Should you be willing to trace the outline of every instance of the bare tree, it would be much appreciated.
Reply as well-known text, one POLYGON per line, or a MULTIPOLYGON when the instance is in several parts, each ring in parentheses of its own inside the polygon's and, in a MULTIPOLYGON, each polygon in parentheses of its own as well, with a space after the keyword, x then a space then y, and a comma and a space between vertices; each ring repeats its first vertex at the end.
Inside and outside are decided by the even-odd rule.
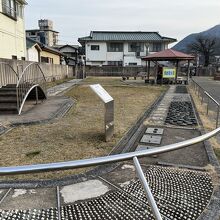
POLYGON ((204 57, 204 66, 208 66, 210 63, 210 58, 213 54, 214 56, 214 51, 216 43, 216 39, 203 36, 199 35, 196 39, 192 44, 188 45, 188 49, 192 52, 196 54, 200 54, 201 55, 204 57))

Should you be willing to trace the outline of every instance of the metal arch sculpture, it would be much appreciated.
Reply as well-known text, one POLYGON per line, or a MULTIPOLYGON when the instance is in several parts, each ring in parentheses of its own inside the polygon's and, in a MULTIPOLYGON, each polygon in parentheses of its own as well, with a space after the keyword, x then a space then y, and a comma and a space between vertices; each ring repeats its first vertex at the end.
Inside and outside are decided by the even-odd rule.
POLYGON ((38 92, 40 91, 42 92, 45 99, 47 99, 46 79, 44 74, 38 63, 31 63, 25 68, 18 81, 16 86, 17 100, 17 106, 18 114, 20 115, 27 99, 29 94, 35 89, 36 91, 36 101, 38 101, 38 92))

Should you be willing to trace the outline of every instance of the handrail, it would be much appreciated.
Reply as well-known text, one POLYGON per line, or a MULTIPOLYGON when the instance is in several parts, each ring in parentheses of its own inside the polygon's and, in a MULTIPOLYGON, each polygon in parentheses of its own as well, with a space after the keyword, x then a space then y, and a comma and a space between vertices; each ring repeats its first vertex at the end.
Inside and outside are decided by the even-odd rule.
POLYGON ((19 79, 19 75, 17 73, 9 63, 4 62, 0 62, 0 89, 3 86, 7 86, 9 84, 17 84, 17 82, 19 79))
POLYGON ((216 105, 220 105, 219 102, 216 101, 208 92, 204 91, 204 92, 216 105))
MULTIPOLYGON (((34 62, 35 63, 30 63, 24 70, 21 75, 18 81, 16 86, 17 94, 17 108, 19 115, 20 115, 26 99, 27 95, 30 91, 32 89, 37 86, 34 85, 39 85, 39 86, 42 90, 45 96, 45 98, 47 97, 46 80, 46 78, 39 64, 34 62)), ((36 91, 36 100, 38 99, 37 96, 38 95, 36 91)))
MULTIPOLYGON (((195 81, 193 78, 192 81, 194 84, 195 85, 199 88, 198 91, 198 98, 199 96, 199 89, 203 91, 201 92, 200 92, 202 97, 202 101, 201 101, 203 105, 203 98, 204 100, 203 94, 204 94, 209 98, 208 100, 207 107, 207 116, 209 112, 209 100, 209 99, 212 100, 217 106, 218 109, 217 110, 216 126, 216 128, 217 128, 219 124, 220 112, 220 103, 215 99, 201 86, 196 82, 195 81)), ((195 89, 196 91, 196 86, 195 89)))
POLYGON ((45 81, 46 81, 46 78, 41 68, 38 63, 34 62, 32 63, 30 63, 30 64, 26 66, 21 75, 20 78, 17 83, 17 87, 18 87, 22 80, 23 77, 24 79, 24 76, 29 68, 34 65, 38 66, 40 70, 45 81))
POLYGON ((0 170, 0 176, 9 175, 25 174, 34 173, 46 172, 53 171, 64 170, 80 168, 101 165, 105 164, 118 162, 125 161, 132 159, 135 157, 142 157, 159 154, 176 150, 196 144, 204 141, 209 139, 214 136, 220 133, 220 127, 208 133, 198 137, 192 139, 177 143, 161 147, 135 152, 133 152, 121 154, 95 158, 72 161, 54 163, 42 164, 30 165, 26 166, 8 167, 1 167, 0 170))

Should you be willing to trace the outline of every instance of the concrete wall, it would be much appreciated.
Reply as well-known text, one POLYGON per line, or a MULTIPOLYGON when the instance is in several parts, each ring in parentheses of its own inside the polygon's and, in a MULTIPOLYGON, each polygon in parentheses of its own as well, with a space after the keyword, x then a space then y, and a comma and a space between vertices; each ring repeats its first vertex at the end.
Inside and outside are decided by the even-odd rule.
MULTIPOLYGON (((118 77, 125 76, 140 76, 146 74, 147 74, 147 68, 145 67, 124 67, 106 66, 99 67, 97 66, 86 66, 86 67, 85 71, 87 76, 114 76, 118 77)), ((153 73, 154 75, 154 68, 152 67, 150 71, 152 75, 153 73)))
MULTIPOLYGON (((71 66, 61 65, 51 64, 43 63, 39 63, 40 66, 43 71, 48 82, 49 82, 55 79, 63 79, 67 77, 74 77, 75 75, 75 67, 71 66)), ((21 75, 26 66, 33 62, 24 61, 7 59, 0 59, 0 62, 4 62, 10 64, 16 72, 18 72, 20 76, 21 75)))
POLYGON ((26 41, 25 34, 24 19, 17 17, 17 20, 14 20, 5 15, 1 13, 2 11, 2 0, 0 0, 0 58, 4 58, 11 59, 13 55, 20 59, 23 57, 26 57, 26 41))

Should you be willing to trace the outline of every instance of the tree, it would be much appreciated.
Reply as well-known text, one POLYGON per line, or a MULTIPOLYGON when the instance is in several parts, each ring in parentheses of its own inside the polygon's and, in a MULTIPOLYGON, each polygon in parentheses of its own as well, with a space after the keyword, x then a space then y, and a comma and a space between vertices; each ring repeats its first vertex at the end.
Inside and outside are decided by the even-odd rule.
POLYGON ((213 54, 214 56, 215 47, 216 43, 216 39, 203 36, 199 35, 192 44, 188 45, 188 50, 189 48, 190 52, 201 55, 204 57, 204 66, 208 66, 210 63, 210 58, 213 54))

